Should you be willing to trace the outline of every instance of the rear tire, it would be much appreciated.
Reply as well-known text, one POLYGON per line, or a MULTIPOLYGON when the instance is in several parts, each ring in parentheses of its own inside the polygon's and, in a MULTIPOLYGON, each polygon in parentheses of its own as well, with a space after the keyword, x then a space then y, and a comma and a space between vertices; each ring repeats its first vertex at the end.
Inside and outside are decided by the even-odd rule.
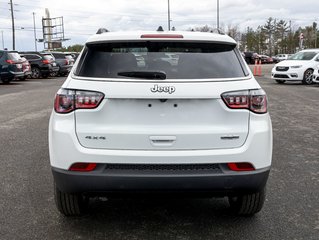
POLYGON ((242 195, 234 197, 235 196, 231 196, 227 199, 229 199, 229 203, 232 211, 233 212, 238 215, 247 216, 251 216, 257 213, 262 209, 265 199, 266 193, 265 188, 260 191, 260 192, 249 194, 242 195))
POLYGON ((283 84, 287 81, 284 80, 274 80, 279 84, 283 84))
POLYGON ((12 80, 13 82, 13 78, 2 78, 1 81, 5 84, 9 84, 12 80))
POLYGON ((312 78, 313 74, 313 70, 311 69, 307 69, 304 74, 304 76, 302 82, 303 84, 310 85, 314 82, 312 80, 313 76, 312 78))
POLYGON ((32 71, 31 78, 34 79, 40 78, 41 75, 40 70, 39 68, 35 67, 30 71, 32 71))
POLYGON ((66 216, 80 216, 84 214, 87 210, 88 206, 88 198, 86 198, 80 194, 75 194, 65 193, 59 190, 55 184, 54 185, 54 194, 56 206, 57 208, 60 212, 61 213, 66 216))

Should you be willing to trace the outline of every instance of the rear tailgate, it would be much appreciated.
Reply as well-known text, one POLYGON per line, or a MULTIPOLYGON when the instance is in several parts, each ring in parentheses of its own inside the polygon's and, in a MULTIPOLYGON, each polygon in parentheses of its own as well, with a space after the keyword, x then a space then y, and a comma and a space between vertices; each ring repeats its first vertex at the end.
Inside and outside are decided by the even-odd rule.
MULTIPOLYGON (((88 148, 104 149, 159 150, 212 149, 235 148, 243 145, 248 134, 249 120, 249 110, 232 110, 227 107, 219 95, 233 88, 238 90, 238 85, 249 88, 256 88, 253 80, 228 82, 202 83, 173 84, 176 89, 175 94, 163 93, 154 94, 149 90, 155 85, 148 83, 127 83, 126 89, 131 89, 124 99, 121 83, 105 83, 101 82, 92 90, 104 92, 106 97, 97 109, 82 110, 80 109, 75 112, 76 132, 80 144, 88 148), (135 92, 133 85, 140 90, 135 92), (144 94, 139 93, 144 90, 144 94)), ((84 89, 88 89, 89 81, 81 81, 84 89)), ((72 89, 72 81, 70 86, 72 89)))

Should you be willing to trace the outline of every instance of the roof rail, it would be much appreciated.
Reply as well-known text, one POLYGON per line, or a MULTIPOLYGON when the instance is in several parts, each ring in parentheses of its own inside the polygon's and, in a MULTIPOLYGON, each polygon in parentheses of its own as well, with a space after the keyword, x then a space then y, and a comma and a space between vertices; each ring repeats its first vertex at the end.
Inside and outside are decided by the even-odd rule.
POLYGON ((97 34, 101 34, 106 32, 110 32, 105 28, 99 28, 97 32, 95 33, 97 34))

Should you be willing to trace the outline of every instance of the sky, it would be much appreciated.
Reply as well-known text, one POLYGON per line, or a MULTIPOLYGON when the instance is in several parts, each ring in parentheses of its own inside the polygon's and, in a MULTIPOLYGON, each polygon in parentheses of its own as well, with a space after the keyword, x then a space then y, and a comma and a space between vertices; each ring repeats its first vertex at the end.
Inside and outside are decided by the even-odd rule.
MULTIPOLYGON (((63 42, 63 46, 67 46, 75 44, 84 44, 87 38, 96 32, 98 28, 103 27, 111 31, 144 30, 156 30, 159 25, 163 26, 164 30, 167 30, 167 16, 168 0, 131 0, 127 1, 121 0, 76 0, 12 0, 13 4, 16 33, 16 50, 22 51, 35 50, 35 45, 33 27, 33 11, 35 14, 36 34, 38 39, 43 38, 42 27, 42 19, 45 15, 45 8, 48 8, 50 12, 50 17, 59 17, 63 16, 65 37, 71 40, 63 42)), ((314 21, 319 23, 319 0, 314 0, 300 1, 294 0, 219 0, 220 12, 220 25, 225 28, 229 26, 238 26, 242 32, 249 27, 255 28, 264 24, 269 17, 291 21, 292 28, 296 28, 311 25, 314 21)), ((217 23, 217 0, 170 0, 171 20, 171 27, 173 26, 178 30, 185 30, 196 27, 206 25, 216 27, 217 23)), ((10 10, 9 0, 0 0, 0 49, 5 48, 12 49, 11 15, 10 10)), ((43 50, 43 43, 37 43, 38 50, 43 50)))

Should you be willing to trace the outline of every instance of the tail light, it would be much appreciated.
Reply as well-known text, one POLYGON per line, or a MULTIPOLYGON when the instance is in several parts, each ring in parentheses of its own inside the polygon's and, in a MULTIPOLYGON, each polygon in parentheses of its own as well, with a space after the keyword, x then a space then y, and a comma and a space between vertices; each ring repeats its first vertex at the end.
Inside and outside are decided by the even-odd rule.
POLYGON ((222 98, 227 106, 232 109, 248 109, 253 112, 255 113, 264 114, 262 113, 267 113, 267 98, 266 93, 261 89, 257 89, 259 90, 248 90, 231 92, 227 92, 222 94, 222 98))
POLYGON ((183 38, 183 35, 177 34, 145 34, 141 35, 141 38, 183 38))
POLYGON ((244 162, 241 162, 237 163, 228 163, 228 166, 230 170, 235 171, 253 171, 255 170, 254 166, 250 163, 244 162))
POLYGON ((65 65, 69 65, 70 64, 68 59, 65 59, 65 65))
POLYGON ((93 109, 97 107, 101 102, 104 97, 103 93, 98 92, 86 91, 76 90, 64 89, 60 89, 56 95, 55 99, 54 108, 57 113, 69 113, 77 109, 93 109))
POLYGON ((14 61, 9 59, 10 60, 7 60, 5 61, 9 64, 14 64, 14 61))
POLYGON ((97 164, 95 163, 74 163, 69 169, 69 171, 74 171, 87 172, 92 171, 96 168, 97 164))
POLYGON ((41 61, 43 62, 41 63, 46 64, 50 64, 52 62, 49 60, 45 59, 41 61))

